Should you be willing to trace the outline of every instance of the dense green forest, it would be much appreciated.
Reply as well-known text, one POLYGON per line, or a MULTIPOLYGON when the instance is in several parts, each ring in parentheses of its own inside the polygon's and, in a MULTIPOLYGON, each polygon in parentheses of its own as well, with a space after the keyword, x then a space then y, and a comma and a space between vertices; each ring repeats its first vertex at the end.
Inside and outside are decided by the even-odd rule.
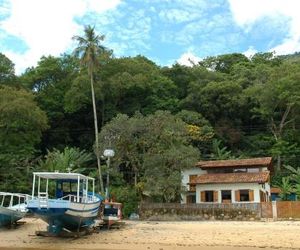
POLYGON ((103 179, 98 188, 105 186, 108 169, 105 158, 101 156, 104 149, 111 148, 117 153, 111 160, 109 172, 111 195, 122 202, 126 202, 125 214, 134 211, 138 202, 143 199, 168 202, 178 200, 182 191, 180 184, 180 169, 190 167, 199 160, 240 158, 272 156, 274 160, 275 173, 272 179, 273 184, 284 188, 299 187, 300 179, 299 159, 300 153, 300 54, 276 56, 272 53, 258 53, 249 58, 239 53, 209 57, 191 67, 175 64, 171 66, 162 67, 143 56, 115 58, 112 51, 102 46, 101 42, 105 37, 84 33, 98 39, 90 48, 92 54, 86 54, 80 37, 75 37, 79 47, 71 54, 64 54, 58 57, 48 56, 41 57, 36 67, 31 67, 19 76, 15 74, 13 62, 0 52, 0 191, 29 192, 31 185, 32 172, 42 170, 77 171, 94 176, 99 182, 99 169, 103 179), (95 144, 95 116, 96 115, 99 134, 95 144), (94 91, 95 107, 93 105, 92 90, 94 91))

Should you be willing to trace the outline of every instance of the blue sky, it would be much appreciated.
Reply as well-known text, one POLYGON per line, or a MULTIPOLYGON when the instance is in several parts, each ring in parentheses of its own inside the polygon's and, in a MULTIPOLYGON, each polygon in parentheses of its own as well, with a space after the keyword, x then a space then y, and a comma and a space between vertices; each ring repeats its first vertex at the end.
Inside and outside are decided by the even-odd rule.
POLYGON ((41 56, 46 55, 58 56, 62 53, 71 52, 75 45, 72 40, 72 36, 82 34, 84 25, 95 25, 97 32, 106 36, 104 45, 112 49, 116 57, 127 56, 144 55, 160 65, 171 65, 176 62, 183 64, 189 64, 189 59, 196 61, 210 56, 236 52, 240 52, 249 56, 256 52, 274 51, 278 54, 286 54, 300 51, 300 1, 295 0, 138 0, 0 0, 0 52, 3 53, 15 63, 17 73, 23 72, 26 67, 35 66, 41 56))

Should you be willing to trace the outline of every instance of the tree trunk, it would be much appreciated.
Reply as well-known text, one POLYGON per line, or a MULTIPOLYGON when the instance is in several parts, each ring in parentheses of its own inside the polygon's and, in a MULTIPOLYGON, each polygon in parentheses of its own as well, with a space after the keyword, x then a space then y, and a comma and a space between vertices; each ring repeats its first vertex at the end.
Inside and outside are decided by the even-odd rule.
POLYGON ((137 186, 137 171, 134 171, 134 185, 137 186))
POLYGON ((282 156, 278 155, 277 160, 277 166, 276 170, 278 173, 281 169, 281 157, 282 156))
POLYGON ((101 121, 102 128, 104 125, 104 117, 105 109, 104 111, 105 103, 104 95, 103 93, 102 104, 101 110, 102 114, 101 121))
MULTIPOLYGON (((271 130, 276 141, 277 142, 282 139, 283 131, 283 130, 287 124, 288 124, 295 120, 293 119, 287 121, 287 119, 289 115, 294 104, 288 104, 284 113, 278 126, 276 124, 273 119, 272 117, 271 122, 271 130)), ((277 163, 276 170, 277 172, 281 170, 281 166, 282 162, 281 159, 281 155, 278 155, 277 159, 277 163)))
POLYGON ((100 191, 103 195, 104 191, 102 176, 101 165, 100 159, 99 144, 98 123, 97 120, 96 104, 95 100, 94 85, 93 73, 91 72, 90 71, 91 85, 92 98, 93 108, 94 119, 95 135, 95 141, 96 145, 95 149, 96 153, 97 163, 98 168, 99 182, 100 191))

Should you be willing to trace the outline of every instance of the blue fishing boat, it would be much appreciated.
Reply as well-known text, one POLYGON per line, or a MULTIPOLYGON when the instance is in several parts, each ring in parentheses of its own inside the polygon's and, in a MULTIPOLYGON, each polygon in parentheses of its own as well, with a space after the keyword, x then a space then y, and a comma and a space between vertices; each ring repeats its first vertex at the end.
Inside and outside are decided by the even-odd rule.
POLYGON ((0 192, 0 227, 12 225, 25 216, 27 212, 26 205, 26 200, 27 196, 24 194, 13 193, 5 192, 0 192))
POLYGON ((47 223, 48 223, 48 232, 59 234, 64 228, 72 232, 77 232, 85 228, 92 227, 97 216, 102 199, 100 195, 95 194, 95 179, 81 174, 75 173, 43 172, 34 172, 33 177, 32 198, 28 200, 27 205, 28 209, 47 223))

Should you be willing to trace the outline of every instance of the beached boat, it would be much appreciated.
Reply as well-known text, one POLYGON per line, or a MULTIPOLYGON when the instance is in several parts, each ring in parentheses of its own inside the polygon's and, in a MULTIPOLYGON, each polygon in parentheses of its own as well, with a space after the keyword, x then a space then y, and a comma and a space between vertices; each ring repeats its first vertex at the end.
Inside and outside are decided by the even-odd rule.
POLYGON ((74 232, 77 232, 85 228, 92 227, 97 216, 102 199, 100 195, 95 194, 95 179, 81 174, 75 173, 43 172, 35 172, 33 175, 33 180, 32 197, 28 200, 27 208, 43 220, 48 223, 48 232, 53 233, 59 233, 64 229, 74 232))
POLYGON ((115 202, 109 201, 105 201, 102 203, 104 207, 103 216, 103 221, 106 226, 107 224, 108 229, 113 225, 121 222, 122 218, 122 203, 115 202))
POLYGON ((0 192, 0 226, 7 226, 11 225, 15 223, 26 215, 27 211, 26 206, 26 197, 28 197, 24 194, 13 193, 7 192, 0 192))

